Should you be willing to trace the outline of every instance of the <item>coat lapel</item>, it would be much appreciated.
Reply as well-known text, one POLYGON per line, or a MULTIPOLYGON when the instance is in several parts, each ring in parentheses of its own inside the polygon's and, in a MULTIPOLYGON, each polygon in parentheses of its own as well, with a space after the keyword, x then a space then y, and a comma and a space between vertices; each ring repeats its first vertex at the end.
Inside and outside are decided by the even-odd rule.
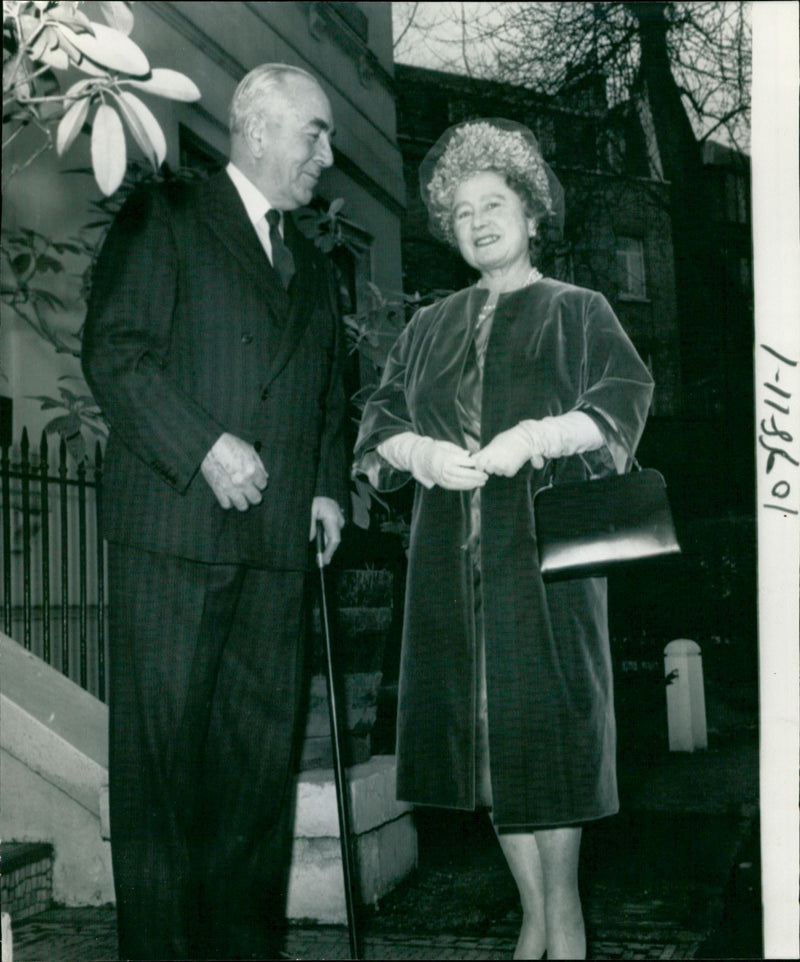
POLYGON ((315 304, 319 296, 320 285, 326 285, 326 280, 313 254, 313 248, 308 240, 303 237, 296 226, 291 215, 285 214, 284 219, 285 242, 293 254, 296 270, 289 287, 289 312, 288 321, 283 330, 278 348, 267 370, 265 378, 265 387, 279 374, 291 356, 311 318, 315 304))
POLYGON ((264 251, 239 195, 229 176, 223 170, 209 181, 208 200, 204 217, 206 225, 236 258, 242 267, 265 294, 276 326, 280 332, 277 346, 265 375, 264 388, 279 374, 291 356, 311 318, 318 295, 318 287, 326 283, 313 252, 312 244, 302 235, 289 214, 285 214, 284 225, 285 242, 293 254, 296 270, 287 292, 284 288, 277 273, 272 267, 264 251))
POLYGON ((289 299, 277 273, 271 266, 238 193, 229 176, 223 171, 210 179, 207 201, 203 217, 206 225, 237 260, 242 267, 266 295, 279 323, 286 317, 289 306, 289 299))

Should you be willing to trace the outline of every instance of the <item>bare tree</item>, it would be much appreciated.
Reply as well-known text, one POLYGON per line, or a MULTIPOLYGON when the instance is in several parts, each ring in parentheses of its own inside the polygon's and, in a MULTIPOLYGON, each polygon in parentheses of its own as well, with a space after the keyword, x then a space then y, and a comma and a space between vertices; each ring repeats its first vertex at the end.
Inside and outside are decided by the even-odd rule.
POLYGON ((552 96, 573 96, 603 75, 609 109, 630 100, 638 93, 650 50, 644 47, 646 24, 658 21, 664 28, 663 42, 669 66, 670 82, 677 90, 697 141, 719 137, 738 150, 747 150, 749 142, 750 97, 750 4, 741 0, 676 0, 672 2, 570 2, 395 3, 395 56, 397 61, 525 86, 552 96))
MULTIPOLYGON (((722 293, 726 274, 704 160, 705 141, 720 141, 736 152, 747 153, 749 146, 751 40, 748 3, 704 0, 609 2, 543 2, 396 4, 398 60, 488 80, 495 80, 537 91, 550 103, 590 114, 596 138, 595 167, 622 176, 648 174, 654 185, 653 200, 671 219, 683 368, 687 387, 711 379, 720 385, 740 384, 743 411, 747 402, 749 371, 742 360, 733 361, 730 341, 734 330, 745 355, 750 331, 746 300, 722 293), (619 127, 625 117, 636 119, 643 134, 649 170, 631 169, 627 128, 619 127), (629 156, 609 159, 618 146, 629 156)), ((573 194, 570 213, 573 250, 581 251, 581 232, 591 230, 592 211, 613 201, 613 186, 602 197, 590 180, 586 182, 586 197, 573 194)), ((569 144, 565 143, 555 165, 586 164, 586 154, 571 161, 569 144)), ((585 260, 591 256, 591 241, 582 245, 585 260)), ((574 136, 581 122, 576 114, 574 136)))

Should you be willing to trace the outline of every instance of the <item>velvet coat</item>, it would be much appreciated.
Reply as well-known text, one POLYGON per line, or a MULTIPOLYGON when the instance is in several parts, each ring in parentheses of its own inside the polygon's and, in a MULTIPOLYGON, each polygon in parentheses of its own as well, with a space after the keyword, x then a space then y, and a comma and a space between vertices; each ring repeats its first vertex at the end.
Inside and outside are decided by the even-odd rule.
MULTIPOLYGON (((532 501, 545 476, 528 462, 514 478, 490 477, 481 494, 481 574, 494 823, 503 828, 530 828, 574 824, 612 814, 618 809, 613 683, 608 635, 605 579, 584 579, 545 585, 538 569, 532 501)), ((555 461, 554 482, 561 483, 627 470, 643 429, 653 389, 652 378, 604 297, 595 292, 547 279, 499 298, 486 351, 482 391, 481 445, 522 420, 582 410, 596 420, 607 442, 601 450, 555 461)), ((472 565, 466 545, 470 521, 470 493, 417 485, 413 509, 399 687, 398 734, 398 797, 411 802, 471 810, 476 804, 476 714, 478 683, 472 565)), ((354 470, 388 491, 411 477, 390 467, 374 449, 392 434, 409 431, 466 446, 456 400, 477 317, 489 293, 473 286, 416 313, 392 350, 379 387, 366 405, 356 446, 354 470)))

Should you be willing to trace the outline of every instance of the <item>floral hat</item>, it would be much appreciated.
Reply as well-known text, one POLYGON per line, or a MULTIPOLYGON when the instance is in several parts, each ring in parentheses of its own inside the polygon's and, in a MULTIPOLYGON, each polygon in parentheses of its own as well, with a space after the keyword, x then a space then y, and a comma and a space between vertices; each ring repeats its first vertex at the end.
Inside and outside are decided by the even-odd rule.
POLYGON ((525 125, 501 118, 469 120, 448 128, 427 154, 420 167, 419 175, 421 195, 429 212, 429 226, 434 235, 455 247, 456 243, 452 225, 452 203, 457 186, 470 176, 488 170, 495 171, 526 187, 533 202, 533 214, 540 226, 560 235, 563 230, 564 216, 564 193, 560 183, 542 156, 535 137, 525 125))

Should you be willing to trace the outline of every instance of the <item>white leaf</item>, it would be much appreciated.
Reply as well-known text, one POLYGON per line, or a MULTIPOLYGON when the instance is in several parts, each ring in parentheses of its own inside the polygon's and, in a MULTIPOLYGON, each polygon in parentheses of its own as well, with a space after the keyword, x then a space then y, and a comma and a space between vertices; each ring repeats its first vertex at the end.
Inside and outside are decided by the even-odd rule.
POLYGON ((109 71, 83 56, 81 54, 76 64, 79 70, 95 78, 104 78, 110 82, 112 76, 109 71))
POLYGON ((91 142, 91 156, 96 182, 105 196, 110 196, 120 185, 124 176, 127 161, 124 131, 119 115, 112 107, 106 104, 100 104, 94 119, 91 142))
POLYGON ((116 90, 109 90, 110 94, 116 99, 121 116, 131 132, 134 139, 152 166, 157 169, 157 161, 155 149, 148 136, 138 116, 124 100, 120 91, 116 90))
POLYGON ((43 21, 48 22, 54 20, 58 21, 67 25, 74 29, 78 28, 78 32, 88 31, 92 33, 93 25, 89 18, 77 8, 77 4, 73 3, 61 3, 57 5, 47 4, 48 8, 44 13, 43 21))
POLYGON ((92 85, 95 81, 83 79, 70 86, 64 94, 64 100, 67 101, 73 100, 83 96, 85 90, 92 85))
POLYGON ((57 153, 60 157, 72 144, 84 125, 90 106, 90 97, 85 97, 74 102, 66 112, 59 123, 56 135, 56 149, 57 153))
POLYGON ((131 86, 139 88, 148 93, 179 101, 190 102, 200 99, 201 92, 194 82, 186 76, 174 70, 163 68, 154 68, 149 78, 145 80, 137 80, 125 81, 131 86))
POLYGON ((69 57, 68 52, 60 46, 45 49, 37 59, 47 66, 53 69, 65 71, 69 68, 69 57))
POLYGON ((80 55, 74 48, 70 50, 70 44, 62 44, 62 39, 57 29, 45 25, 31 46, 30 51, 30 58, 37 63, 41 63, 54 69, 63 70, 68 69, 70 56, 76 61, 80 55))
POLYGON ((40 30, 40 19, 37 17, 22 13, 18 19, 18 23, 21 37, 24 42, 29 42, 30 38, 40 30))
POLYGON ((123 91, 116 95, 124 111, 124 117, 135 139, 156 170, 160 168, 166 157, 167 148, 164 134, 156 118, 143 102, 132 94, 123 91))
POLYGON ((101 0, 100 7, 104 18, 109 26, 117 30, 127 36, 131 34, 134 24, 134 17, 132 12, 126 3, 119 0, 101 0))
POLYGON ((94 34, 86 33, 79 34, 62 24, 54 25, 84 56, 101 67, 137 76, 143 76, 149 73, 150 67, 147 58, 138 45, 118 31, 99 23, 92 23, 94 34))

